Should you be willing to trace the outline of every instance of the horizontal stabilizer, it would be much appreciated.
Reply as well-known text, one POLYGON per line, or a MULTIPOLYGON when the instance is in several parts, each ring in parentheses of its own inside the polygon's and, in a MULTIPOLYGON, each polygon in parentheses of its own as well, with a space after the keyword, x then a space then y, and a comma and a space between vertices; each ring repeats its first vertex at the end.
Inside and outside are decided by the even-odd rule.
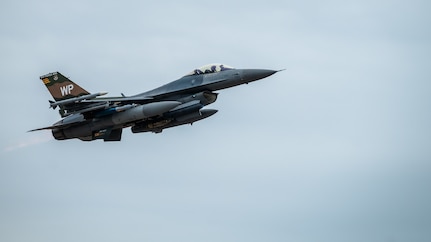
POLYGON ((63 124, 59 125, 54 125, 41 128, 30 130, 26 132, 31 132, 45 130, 50 130, 59 128, 63 128, 67 126, 70 126, 70 124, 65 125, 63 124))
POLYGON ((38 131, 43 130, 62 129, 81 123, 85 120, 84 119, 82 116, 72 119, 70 119, 66 121, 66 119, 64 119, 50 126, 45 127, 31 130, 27 131, 28 132, 38 131))

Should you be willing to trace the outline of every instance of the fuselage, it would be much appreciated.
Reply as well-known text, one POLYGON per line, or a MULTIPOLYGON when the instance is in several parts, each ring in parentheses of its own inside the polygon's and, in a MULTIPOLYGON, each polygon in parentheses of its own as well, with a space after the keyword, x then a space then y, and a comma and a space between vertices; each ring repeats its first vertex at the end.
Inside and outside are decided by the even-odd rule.
POLYGON ((221 72, 209 73, 198 75, 188 75, 180 78, 174 81, 154 89, 134 96, 135 97, 156 97, 161 98, 174 97, 206 91, 212 92, 255 81, 274 74, 277 71, 260 69, 229 69, 221 72))

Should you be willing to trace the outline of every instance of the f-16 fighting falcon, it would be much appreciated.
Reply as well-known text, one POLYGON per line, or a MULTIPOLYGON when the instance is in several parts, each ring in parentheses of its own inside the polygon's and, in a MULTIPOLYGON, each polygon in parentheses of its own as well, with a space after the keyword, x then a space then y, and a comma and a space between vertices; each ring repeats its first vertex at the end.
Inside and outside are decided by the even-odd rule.
POLYGON ((49 73, 40 77, 55 101, 50 101, 50 107, 54 109, 58 108, 62 119, 51 126, 32 130, 30 131, 45 130, 51 130, 55 139, 62 140, 77 138, 84 141, 89 141, 100 139, 107 141, 120 141, 123 128, 131 127, 132 133, 149 132, 160 133, 164 129, 185 124, 190 124, 209 117, 219 111, 214 109, 204 109, 204 107, 216 101, 218 93, 214 91, 252 82, 270 76, 279 71, 262 69, 237 69, 221 64, 210 64, 194 70, 181 78, 152 90, 132 96, 110 97, 102 97, 106 92, 91 93, 58 72, 49 73))

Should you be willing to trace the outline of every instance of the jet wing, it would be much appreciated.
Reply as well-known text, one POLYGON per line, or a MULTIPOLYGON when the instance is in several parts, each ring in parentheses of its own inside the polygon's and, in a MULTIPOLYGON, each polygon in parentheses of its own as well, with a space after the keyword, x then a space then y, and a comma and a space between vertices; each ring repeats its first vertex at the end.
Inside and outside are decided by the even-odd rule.
POLYGON ((60 113, 63 117, 78 113, 82 114, 86 117, 92 117, 94 114, 113 107, 118 107, 125 106, 133 104, 143 104, 151 102, 154 99, 151 97, 143 97, 139 96, 127 97, 110 97, 96 98, 94 97, 106 94, 105 92, 101 92, 94 94, 89 94, 85 96, 78 97, 56 102, 50 101, 50 106, 55 109, 58 105, 60 108, 60 113))

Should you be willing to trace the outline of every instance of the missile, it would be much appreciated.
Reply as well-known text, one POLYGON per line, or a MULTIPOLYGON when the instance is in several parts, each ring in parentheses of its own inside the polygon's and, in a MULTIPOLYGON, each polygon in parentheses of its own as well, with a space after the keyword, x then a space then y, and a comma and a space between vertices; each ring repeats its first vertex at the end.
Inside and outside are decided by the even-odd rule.
POLYGON ((59 101, 56 102, 50 101, 50 107, 55 109, 56 107, 60 105, 64 105, 72 103, 76 103, 84 100, 93 99, 99 96, 102 96, 107 94, 107 92, 98 92, 100 93, 89 94, 77 97, 59 101))

